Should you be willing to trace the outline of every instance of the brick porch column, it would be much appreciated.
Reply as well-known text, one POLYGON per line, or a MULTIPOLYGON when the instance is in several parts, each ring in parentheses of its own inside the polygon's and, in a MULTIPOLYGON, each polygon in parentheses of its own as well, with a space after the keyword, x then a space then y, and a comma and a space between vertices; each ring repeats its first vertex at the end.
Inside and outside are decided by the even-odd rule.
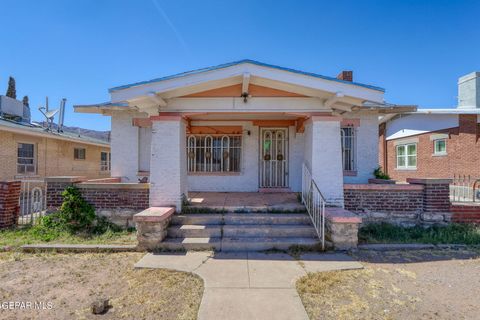
POLYGON ((150 164, 150 207, 175 207, 178 212, 181 212, 183 196, 188 196, 187 191, 186 141, 186 125, 184 120, 179 116, 151 116, 152 124, 151 159, 150 164))
POLYGON ((311 170, 312 176, 320 190, 329 204, 343 207, 344 203, 343 182, 343 174, 341 148, 340 127, 341 118, 332 116, 313 116, 311 120, 306 124, 305 129, 306 138, 305 141, 305 159, 311 170))
POLYGON ((20 207, 19 206, 19 200, 21 189, 21 181, 0 181, 0 229, 5 228, 11 227, 16 225, 18 220, 20 207))
POLYGON ((427 213, 436 212, 450 212, 449 184, 451 183, 451 179, 425 179, 407 178, 407 182, 411 184, 424 185, 423 196, 423 211, 427 213))

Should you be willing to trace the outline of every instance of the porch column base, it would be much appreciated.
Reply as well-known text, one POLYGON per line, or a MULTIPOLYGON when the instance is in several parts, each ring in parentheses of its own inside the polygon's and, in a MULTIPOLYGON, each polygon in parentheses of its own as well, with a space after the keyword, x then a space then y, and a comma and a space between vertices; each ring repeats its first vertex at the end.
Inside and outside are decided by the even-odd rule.
POLYGON ((325 231, 327 240, 331 241, 335 250, 347 250, 356 249, 358 245, 358 230, 362 220, 359 216, 347 210, 340 208, 326 208, 325 211, 326 218, 325 223, 326 230, 325 231))
POLYGON ((138 249, 152 251, 159 248, 159 244, 164 240, 167 235, 167 228, 170 222, 171 218, 175 211, 175 209, 171 207, 151 207, 133 216, 133 219, 136 225, 137 233, 138 249))

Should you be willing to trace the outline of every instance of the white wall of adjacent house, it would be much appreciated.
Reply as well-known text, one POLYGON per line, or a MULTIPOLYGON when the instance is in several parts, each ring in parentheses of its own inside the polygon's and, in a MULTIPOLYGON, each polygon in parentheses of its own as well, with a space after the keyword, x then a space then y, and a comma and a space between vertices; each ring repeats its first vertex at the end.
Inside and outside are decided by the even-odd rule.
POLYGON ((127 182, 137 182, 137 177, 139 161, 138 144, 139 142, 138 127, 132 125, 132 121, 134 114, 127 112, 114 112, 111 117, 111 173, 112 177, 122 177, 122 181, 127 182))
POLYGON ((449 128, 458 127, 459 123, 457 114, 406 114, 388 122, 386 130, 386 139, 391 140, 410 136, 449 128))
POLYGON ((151 148, 152 134, 152 128, 148 127, 146 128, 139 128, 139 160, 138 171, 150 171, 151 148))

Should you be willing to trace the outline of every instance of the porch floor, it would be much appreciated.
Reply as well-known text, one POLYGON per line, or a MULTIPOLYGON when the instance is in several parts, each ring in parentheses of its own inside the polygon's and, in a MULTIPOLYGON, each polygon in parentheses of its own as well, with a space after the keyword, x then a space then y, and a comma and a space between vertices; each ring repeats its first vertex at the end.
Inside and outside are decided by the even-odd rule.
POLYGON ((274 193, 246 192, 189 192, 189 202, 191 208, 205 208, 230 212, 246 211, 247 212, 254 211, 252 212, 292 211, 298 212, 306 209, 297 199, 297 193, 291 192, 274 193))

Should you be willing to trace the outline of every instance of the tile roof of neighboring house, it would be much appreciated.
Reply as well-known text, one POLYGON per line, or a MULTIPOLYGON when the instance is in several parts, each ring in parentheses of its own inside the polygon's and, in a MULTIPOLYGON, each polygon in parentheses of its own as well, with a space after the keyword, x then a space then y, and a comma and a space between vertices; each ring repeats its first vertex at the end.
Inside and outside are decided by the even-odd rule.
POLYGON ((66 140, 76 142, 101 146, 109 147, 110 143, 104 140, 98 139, 95 138, 77 134, 72 132, 65 131, 60 133, 56 131, 46 131, 44 127, 34 123, 18 122, 6 119, 0 117, 0 130, 13 131, 20 132, 23 134, 30 134, 55 139, 66 140))
POLYGON ((341 80, 336 78, 308 72, 287 68, 275 65, 268 64, 253 60, 247 59, 237 61, 204 68, 189 71, 145 81, 138 82, 120 86, 114 87, 109 89, 109 92, 111 92, 151 83, 177 78, 194 74, 221 69, 245 63, 247 63, 259 66, 276 69, 317 78, 344 83, 359 86, 378 91, 385 92, 385 89, 380 87, 360 83, 341 80))

